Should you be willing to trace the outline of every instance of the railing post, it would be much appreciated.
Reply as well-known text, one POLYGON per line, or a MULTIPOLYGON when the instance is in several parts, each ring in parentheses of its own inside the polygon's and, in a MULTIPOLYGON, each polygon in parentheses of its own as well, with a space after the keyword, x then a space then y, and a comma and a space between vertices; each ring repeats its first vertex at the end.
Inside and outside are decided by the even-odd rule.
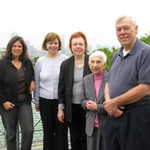
POLYGON ((17 150, 21 149, 20 148, 20 139, 19 128, 19 124, 17 124, 16 139, 16 146, 17 150))

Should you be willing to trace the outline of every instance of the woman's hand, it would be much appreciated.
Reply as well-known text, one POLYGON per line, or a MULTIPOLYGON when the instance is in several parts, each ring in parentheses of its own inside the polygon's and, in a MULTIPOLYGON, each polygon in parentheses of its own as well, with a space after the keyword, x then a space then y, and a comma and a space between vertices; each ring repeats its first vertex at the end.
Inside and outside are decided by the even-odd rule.
POLYGON ((35 108, 37 112, 38 111, 40 110, 40 104, 35 104, 35 108))
POLYGON ((5 110, 9 110, 13 109, 15 105, 9 101, 7 101, 3 103, 3 106, 5 110))
POLYGON ((29 89, 30 93, 32 93, 35 89, 36 85, 35 87, 35 81, 31 81, 29 89))
POLYGON ((58 110, 57 117, 60 122, 64 122, 64 110, 58 110))
POLYGON ((86 102, 86 108, 89 110, 97 110, 97 103, 94 101, 90 100, 86 102))

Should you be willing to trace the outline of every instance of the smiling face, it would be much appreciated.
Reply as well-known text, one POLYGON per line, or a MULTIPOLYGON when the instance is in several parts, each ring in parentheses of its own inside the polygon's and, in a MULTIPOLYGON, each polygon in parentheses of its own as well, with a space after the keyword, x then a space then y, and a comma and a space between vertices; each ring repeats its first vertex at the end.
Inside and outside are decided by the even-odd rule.
POLYGON ((116 23, 116 31, 117 37, 122 46, 127 50, 130 50, 128 49, 132 48, 133 45, 136 40, 137 31, 137 27, 130 18, 126 17, 128 18, 125 18, 121 20, 116 23))
POLYGON ((11 50, 13 58, 14 57, 19 58, 23 52, 23 46, 20 41, 16 41, 12 46, 11 50))
POLYGON ((84 54, 86 49, 85 42, 83 38, 81 37, 76 37, 78 38, 73 38, 71 42, 71 50, 74 56, 80 56, 84 54))
POLYGON ((98 56, 92 56, 89 61, 89 65, 91 72, 95 74, 95 73, 99 73, 103 71, 105 66, 103 61, 102 57, 98 56))
POLYGON ((46 49, 47 49, 49 53, 53 55, 58 53, 59 47, 59 43, 58 39, 53 39, 55 40, 49 41, 46 43, 46 49))

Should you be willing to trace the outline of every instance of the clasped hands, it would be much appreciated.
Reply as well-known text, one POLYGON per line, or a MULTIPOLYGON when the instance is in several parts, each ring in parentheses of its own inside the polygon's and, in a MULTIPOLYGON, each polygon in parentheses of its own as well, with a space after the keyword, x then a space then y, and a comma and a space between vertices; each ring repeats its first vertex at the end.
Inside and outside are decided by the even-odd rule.
POLYGON ((86 109, 89 110, 97 110, 97 105, 96 101, 88 100, 85 104, 86 109))
POLYGON ((114 99, 110 99, 104 100, 106 101, 102 104, 104 104, 104 108, 108 114, 109 115, 115 117, 120 117, 124 112, 123 111, 124 107, 119 105, 115 99, 114 97, 114 99))

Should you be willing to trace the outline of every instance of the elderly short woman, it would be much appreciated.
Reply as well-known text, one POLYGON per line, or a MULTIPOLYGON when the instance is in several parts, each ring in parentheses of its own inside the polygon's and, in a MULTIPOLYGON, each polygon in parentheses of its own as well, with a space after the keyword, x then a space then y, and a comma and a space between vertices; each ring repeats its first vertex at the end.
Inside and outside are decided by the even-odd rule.
POLYGON ((87 75, 84 79, 83 81, 84 99, 82 104, 86 111, 86 125, 87 143, 87 149, 90 150, 101 150, 101 142, 100 125, 101 125, 100 118, 103 113, 105 113, 103 106, 104 97, 103 90, 105 83, 105 71, 106 55, 101 51, 96 51, 90 55, 89 58, 89 64, 92 74, 87 75))

